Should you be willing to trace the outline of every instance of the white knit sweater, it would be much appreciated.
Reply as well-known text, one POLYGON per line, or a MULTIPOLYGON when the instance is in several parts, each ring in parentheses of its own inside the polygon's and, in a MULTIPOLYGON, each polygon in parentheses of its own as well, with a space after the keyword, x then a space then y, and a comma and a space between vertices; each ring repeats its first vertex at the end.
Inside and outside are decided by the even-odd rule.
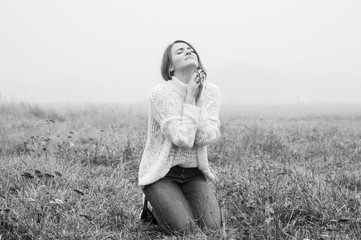
POLYGON ((185 167, 198 167, 208 179, 213 180, 215 177, 209 167, 207 155, 207 145, 218 140, 220 135, 219 126, 220 96, 219 87, 205 80, 202 94, 203 100, 203 104, 202 108, 197 106, 185 103, 187 92, 187 85, 174 77, 170 80, 155 86, 151 91, 149 107, 148 126, 148 134, 139 169, 139 181, 138 183, 140 187, 153 183, 162 178, 167 174, 171 167, 178 165, 185 167))

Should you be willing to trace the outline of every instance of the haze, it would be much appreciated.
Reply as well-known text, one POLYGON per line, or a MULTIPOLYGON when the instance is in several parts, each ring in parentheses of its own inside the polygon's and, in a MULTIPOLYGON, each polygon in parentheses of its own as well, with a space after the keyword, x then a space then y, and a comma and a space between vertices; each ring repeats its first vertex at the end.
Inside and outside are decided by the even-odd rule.
POLYGON ((208 74, 208 80, 220 86, 223 103, 361 103, 361 4, 357 1, 165 1, 45 1, 0 1, 0 101, 18 101, 42 103, 74 103, 107 102, 117 103, 142 102, 148 99, 150 88, 163 81, 160 74, 160 63, 163 52, 167 45, 178 38, 188 41, 198 50, 208 74))

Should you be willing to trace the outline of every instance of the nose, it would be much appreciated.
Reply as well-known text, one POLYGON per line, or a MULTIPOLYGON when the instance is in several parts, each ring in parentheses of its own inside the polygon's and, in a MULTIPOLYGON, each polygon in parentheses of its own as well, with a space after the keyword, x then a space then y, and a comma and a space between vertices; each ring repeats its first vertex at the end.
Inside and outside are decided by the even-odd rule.
POLYGON ((192 54, 191 50, 187 50, 186 53, 186 55, 191 55, 192 54))

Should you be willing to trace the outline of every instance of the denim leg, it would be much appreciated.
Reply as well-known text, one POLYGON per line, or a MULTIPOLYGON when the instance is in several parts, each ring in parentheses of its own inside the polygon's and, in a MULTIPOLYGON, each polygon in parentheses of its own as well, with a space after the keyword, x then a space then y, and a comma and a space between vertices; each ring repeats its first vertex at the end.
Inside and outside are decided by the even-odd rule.
POLYGON ((151 204, 153 208, 153 214, 161 228, 164 232, 168 234, 177 233, 181 233, 186 230, 193 222, 194 216, 193 218, 192 210, 187 201, 187 200, 181 190, 175 182, 170 179, 164 178, 154 183, 143 187, 143 191, 146 197, 151 204))
POLYGON ((202 175, 202 179, 198 177, 184 183, 181 186, 182 191, 187 200, 190 205, 194 217, 197 223, 202 228, 204 228, 216 230, 220 229, 221 221, 220 211, 217 199, 213 191, 208 184, 205 178, 202 175))

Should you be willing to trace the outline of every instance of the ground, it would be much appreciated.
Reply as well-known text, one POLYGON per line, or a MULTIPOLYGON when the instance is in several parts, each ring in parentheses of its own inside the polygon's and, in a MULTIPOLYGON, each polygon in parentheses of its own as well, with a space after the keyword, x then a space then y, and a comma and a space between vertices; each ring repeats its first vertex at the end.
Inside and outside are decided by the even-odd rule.
POLYGON ((156 226, 138 221, 141 208, 141 191, 137 185, 137 175, 140 155, 147 137, 147 115, 146 106, 101 105, 55 106, 41 106, 33 104, 0 103, 0 239, 301 239, 361 239, 361 170, 361 106, 311 106, 307 105, 271 106, 223 106, 221 113, 221 137, 216 144, 209 146, 209 161, 219 180, 212 184, 220 204, 223 218, 222 229, 215 233, 200 230, 185 236, 164 236, 156 226))

